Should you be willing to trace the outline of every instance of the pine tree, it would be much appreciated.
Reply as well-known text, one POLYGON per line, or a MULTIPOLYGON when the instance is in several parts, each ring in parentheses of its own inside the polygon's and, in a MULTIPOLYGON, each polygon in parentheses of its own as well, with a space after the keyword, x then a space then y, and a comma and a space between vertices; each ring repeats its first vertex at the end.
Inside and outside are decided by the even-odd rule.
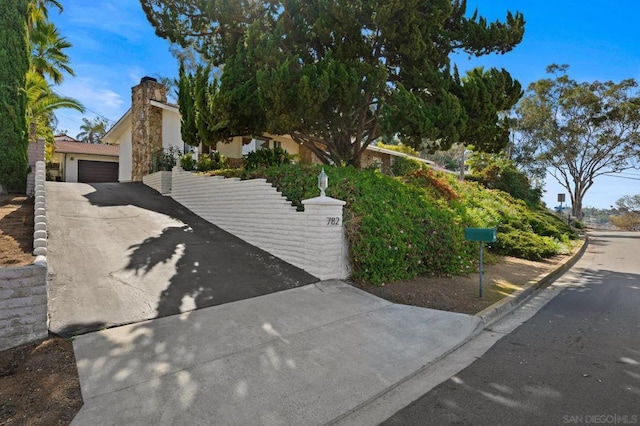
POLYGON ((24 192, 28 168, 27 151, 28 138, 26 114, 26 97, 25 88, 26 76, 29 69, 29 58, 27 16, 28 0, 0 0, 0 33, 0 187, 6 191, 15 192, 24 192))
MULTIPOLYGON (((232 136, 266 133, 289 134, 294 140, 308 148, 325 163, 358 165, 361 155, 368 145, 384 134, 397 136, 406 144, 419 148, 439 140, 439 148, 444 149, 461 140, 468 117, 473 116, 476 103, 463 101, 459 95, 461 82, 455 78, 450 62, 451 52, 462 52, 473 56, 508 52, 520 42, 524 33, 524 19, 521 13, 507 13, 505 22, 489 22, 476 14, 466 17, 466 0, 358 0, 337 2, 332 0, 269 0, 261 2, 216 2, 197 0, 141 0, 143 9, 158 35, 184 47, 194 49, 222 72, 219 79, 214 80, 207 91, 210 104, 198 112, 209 116, 207 129, 211 138, 225 140, 232 136)), ((484 82, 498 76, 499 72, 490 71, 484 82)), ((498 126, 497 119, 483 121, 498 126)))

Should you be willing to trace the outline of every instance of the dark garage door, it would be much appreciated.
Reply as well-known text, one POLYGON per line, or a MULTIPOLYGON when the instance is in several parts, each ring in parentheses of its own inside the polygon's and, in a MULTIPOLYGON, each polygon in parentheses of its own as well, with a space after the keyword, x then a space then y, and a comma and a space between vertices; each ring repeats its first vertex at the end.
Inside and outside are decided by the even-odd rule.
POLYGON ((78 160, 78 182, 89 183, 114 182, 118 181, 118 162, 102 162, 98 161, 78 160))

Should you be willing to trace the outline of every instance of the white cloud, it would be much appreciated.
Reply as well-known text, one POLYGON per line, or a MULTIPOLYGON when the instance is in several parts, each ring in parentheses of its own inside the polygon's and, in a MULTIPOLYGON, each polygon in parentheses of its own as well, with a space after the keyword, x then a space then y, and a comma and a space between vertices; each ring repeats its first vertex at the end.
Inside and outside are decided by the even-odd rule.
POLYGON ((130 101, 125 99, 118 93, 110 87, 108 79, 88 78, 77 77, 68 79, 55 90, 65 96, 71 97, 81 102, 87 110, 83 113, 68 109, 60 110, 55 113, 59 121, 57 126, 59 131, 65 131, 70 135, 75 137, 80 131, 80 127, 82 124, 82 118, 93 118, 97 116, 105 117, 113 123, 119 119, 129 107, 130 101))
POLYGON ((74 78, 63 84, 60 89, 67 96, 73 97, 81 102, 86 106, 107 117, 112 114, 122 110, 124 101, 120 95, 111 89, 104 87, 105 82, 97 81, 92 78, 74 78))

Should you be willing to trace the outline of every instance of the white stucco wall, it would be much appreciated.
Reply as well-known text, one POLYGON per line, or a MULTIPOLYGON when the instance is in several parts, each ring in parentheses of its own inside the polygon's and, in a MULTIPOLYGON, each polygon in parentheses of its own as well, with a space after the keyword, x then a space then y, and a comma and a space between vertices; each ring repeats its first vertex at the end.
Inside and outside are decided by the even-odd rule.
POLYGON ((163 113, 162 124, 162 138, 163 148, 167 149, 171 146, 173 146, 180 150, 183 149, 184 144, 181 138, 181 118, 180 114, 175 112, 164 109, 162 112, 163 113))
POLYGON ((219 142, 217 145, 217 149, 220 154, 226 157, 231 158, 242 158, 242 137, 234 137, 232 143, 225 143, 219 142))
MULTIPOLYGON (((217 149, 220 154, 228 158, 242 158, 243 152, 242 137, 234 137, 231 143, 217 143, 217 149)), ((270 140, 268 146, 271 150, 276 146, 275 142, 280 142, 282 148, 292 155, 296 155, 299 154, 299 145, 288 136, 286 135, 272 135, 268 134, 264 136, 270 140)), ((250 147, 250 145, 246 145, 245 148, 250 147)))
POLYGON ((288 136, 273 136, 269 135, 274 139, 270 143, 270 147, 272 150, 275 146, 275 142, 281 142, 281 147, 289 153, 293 155, 299 155, 299 145, 288 136))
POLYGON ((226 231, 300 268, 321 279, 346 279, 349 275, 348 249, 342 221, 344 201, 337 200, 327 197, 319 197, 303 201, 305 212, 299 212, 270 184, 263 179, 247 180, 231 179, 198 175, 175 167, 172 174, 171 197, 196 214, 226 231))
POLYGON ((131 128, 129 125, 129 129, 122 134, 118 140, 118 143, 120 147, 119 156, 119 182, 130 182, 132 173, 132 153, 131 128))
POLYGON ((80 154, 66 154, 65 167, 65 182, 78 182, 78 161, 81 160, 95 161, 112 162, 118 162, 118 158, 116 157, 101 156, 80 154))

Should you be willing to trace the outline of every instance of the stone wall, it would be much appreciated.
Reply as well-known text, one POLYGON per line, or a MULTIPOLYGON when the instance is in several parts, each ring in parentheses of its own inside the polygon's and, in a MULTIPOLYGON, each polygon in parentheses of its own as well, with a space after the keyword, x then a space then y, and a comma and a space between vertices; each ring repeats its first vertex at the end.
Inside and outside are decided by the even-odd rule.
POLYGON ((47 306, 46 279, 47 269, 45 265, 35 265, 30 266, 0 269, 0 351, 26 343, 30 341, 46 337, 48 333, 47 328, 47 306))
POLYGON ((131 117, 132 123, 132 181, 142 181, 143 177, 150 173, 153 155, 162 149, 162 109, 153 106, 149 101, 167 102, 165 86, 150 77, 144 77, 138 85, 132 88, 132 113, 131 117))
POLYGON ((348 253, 342 220, 344 202, 327 197, 319 197, 304 201, 305 211, 299 212, 270 184, 263 179, 243 180, 218 177, 200 176, 177 167, 173 169, 171 196, 177 201, 206 220, 285 261, 298 267, 323 280, 330 279, 346 279, 349 275, 348 253))
POLYGON ((42 160, 35 164, 35 212, 34 253, 37 257, 33 265, 21 267, 0 268, 0 351, 26 343, 33 340, 44 338, 48 335, 47 318, 47 257, 46 201, 45 184, 45 164, 42 160))

